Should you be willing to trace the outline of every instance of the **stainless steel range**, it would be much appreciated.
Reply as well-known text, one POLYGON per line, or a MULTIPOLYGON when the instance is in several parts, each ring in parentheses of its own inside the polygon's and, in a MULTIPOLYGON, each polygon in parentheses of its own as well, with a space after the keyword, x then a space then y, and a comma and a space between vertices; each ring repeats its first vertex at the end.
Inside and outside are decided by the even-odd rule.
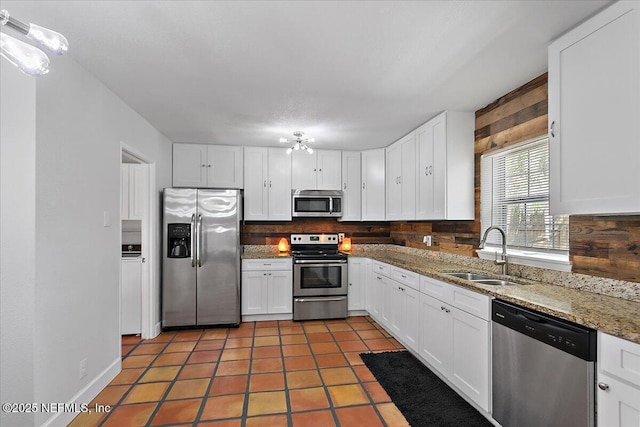
POLYGON ((293 320, 343 318, 347 317, 347 291, 348 287, 347 266, 347 255, 338 251, 338 234, 291 234, 291 251, 293 258, 293 320))

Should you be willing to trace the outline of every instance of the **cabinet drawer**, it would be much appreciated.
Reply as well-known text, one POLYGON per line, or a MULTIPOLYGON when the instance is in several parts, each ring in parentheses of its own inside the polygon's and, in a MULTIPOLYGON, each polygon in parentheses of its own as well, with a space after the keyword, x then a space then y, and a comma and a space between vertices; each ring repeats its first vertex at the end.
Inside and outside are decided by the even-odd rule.
POLYGON ((412 288, 415 290, 420 290, 419 275, 416 273, 412 272, 396 267, 391 267, 391 277, 395 280, 412 288))
POLYGON ((291 258, 272 258, 267 259, 242 259, 242 271, 269 270, 290 270, 292 267, 292 263, 291 258))
POLYGON ((441 281, 428 277, 424 276, 420 276, 420 292, 424 294, 435 298, 443 302, 451 304, 453 301, 453 286, 441 281))
POLYGON ((478 293, 453 285, 451 285, 452 289, 452 304, 459 309, 485 320, 490 320, 491 306, 491 297, 478 293))
POLYGON ((640 344, 629 341, 600 332, 598 334, 599 341, 598 346, 599 355, 598 359, 600 368, 599 370, 622 380, 630 383, 639 388, 640 388, 640 344))
POLYGON ((382 274, 383 275, 391 278, 390 271, 391 266, 387 264, 376 261, 373 261, 372 265, 372 269, 374 273, 382 274))

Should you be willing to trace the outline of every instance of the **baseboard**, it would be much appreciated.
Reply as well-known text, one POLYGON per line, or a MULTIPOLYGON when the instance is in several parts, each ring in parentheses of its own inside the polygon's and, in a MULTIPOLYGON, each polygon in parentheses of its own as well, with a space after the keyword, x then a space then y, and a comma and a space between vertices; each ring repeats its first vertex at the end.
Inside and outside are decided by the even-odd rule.
POLYGON ((153 337, 149 337, 152 338, 154 338, 158 336, 162 331, 162 326, 161 322, 159 322, 155 325, 154 332, 153 330, 154 334, 153 337))
POLYGON ((359 316, 367 316, 370 314, 365 310, 349 310, 348 312, 348 316, 350 317, 359 316))
MULTIPOLYGON (((87 405, 121 372, 121 359, 119 356, 114 362, 104 370, 95 378, 66 403, 70 407, 81 408, 85 405, 87 405)), ((42 424, 42 427, 66 427, 80 412, 60 412, 55 414, 42 424)), ((95 410, 91 407, 88 407, 88 410, 95 410)))
POLYGON ((291 320, 293 317, 292 312, 287 314, 271 314, 249 315, 242 315, 242 322, 264 321, 283 320, 291 320))

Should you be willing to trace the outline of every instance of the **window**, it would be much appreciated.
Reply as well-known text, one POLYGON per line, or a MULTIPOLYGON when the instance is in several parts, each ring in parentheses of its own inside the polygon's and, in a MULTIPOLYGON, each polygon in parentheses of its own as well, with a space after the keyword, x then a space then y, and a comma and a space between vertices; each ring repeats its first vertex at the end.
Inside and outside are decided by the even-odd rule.
MULTIPOLYGON (((567 253, 569 246, 569 215, 555 216, 549 215, 549 141, 547 137, 481 157, 481 223, 483 232, 490 226, 498 226, 507 233, 507 246, 514 249, 555 253, 567 253)), ((502 241, 498 232, 491 232, 486 243, 499 245, 502 241)))

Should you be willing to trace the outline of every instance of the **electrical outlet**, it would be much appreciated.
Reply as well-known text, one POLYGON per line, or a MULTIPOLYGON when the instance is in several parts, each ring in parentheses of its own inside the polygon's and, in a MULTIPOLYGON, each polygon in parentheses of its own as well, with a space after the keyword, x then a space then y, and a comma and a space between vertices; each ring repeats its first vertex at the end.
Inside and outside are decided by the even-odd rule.
POLYGON ((88 366, 88 360, 85 358, 80 361, 80 365, 79 374, 80 379, 84 378, 87 374, 88 366))
POLYGON ((338 233, 338 242, 340 243, 344 240, 345 234, 346 233, 338 233))
POLYGON ((427 236, 423 236, 423 243, 427 246, 432 246, 432 236, 428 235, 427 236))

